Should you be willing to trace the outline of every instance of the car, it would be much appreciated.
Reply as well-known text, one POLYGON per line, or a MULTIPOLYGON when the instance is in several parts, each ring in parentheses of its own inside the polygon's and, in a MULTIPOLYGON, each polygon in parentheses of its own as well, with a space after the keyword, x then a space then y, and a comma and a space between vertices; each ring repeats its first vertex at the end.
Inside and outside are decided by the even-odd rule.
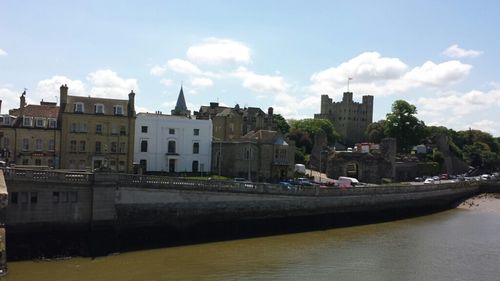
POLYGON ((425 180, 421 177, 417 177, 413 180, 416 182, 421 182, 425 180))
POLYGON ((430 178, 426 178, 428 179, 425 179, 424 184, 434 184, 435 183, 434 179, 430 178))

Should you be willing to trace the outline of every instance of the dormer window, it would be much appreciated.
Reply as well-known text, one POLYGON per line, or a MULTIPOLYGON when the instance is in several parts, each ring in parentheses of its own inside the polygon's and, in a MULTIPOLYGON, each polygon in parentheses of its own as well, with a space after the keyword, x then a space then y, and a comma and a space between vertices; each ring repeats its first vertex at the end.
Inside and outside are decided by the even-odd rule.
POLYGON ((81 102, 76 102, 78 103, 74 103, 74 112, 77 113, 83 113, 84 111, 84 104, 81 102))
POLYGON ((104 114, 104 105, 102 104, 95 104, 94 106, 94 110, 95 114, 104 114))
POLYGON ((120 105, 116 105, 113 107, 114 113, 114 115, 123 115, 123 107, 120 105))
POLYGON ((57 120, 54 118, 49 118, 48 121, 48 127, 51 128, 57 128, 57 120))
POLYGON ((23 117, 23 126, 26 127, 32 127, 33 125, 33 119, 32 117, 24 116, 23 117))
POLYGON ((36 118, 35 121, 35 125, 37 128, 41 128, 45 127, 45 120, 42 118, 36 118))

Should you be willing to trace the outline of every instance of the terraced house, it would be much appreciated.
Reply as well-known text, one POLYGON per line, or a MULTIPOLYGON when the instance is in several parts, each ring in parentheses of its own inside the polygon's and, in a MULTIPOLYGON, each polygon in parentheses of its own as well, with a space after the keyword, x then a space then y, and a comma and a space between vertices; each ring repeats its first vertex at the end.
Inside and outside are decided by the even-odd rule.
POLYGON ((132 90, 128 96, 128 100, 76 96, 68 95, 68 86, 63 84, 60 88, 60 97, 61 105, 59 119, 61 126, 61 166, 68 169, 92 170, 99 169, 121 172, 132 172, 135 124, 136 115, 135 110, 135 94, 132 90))
POLYGON ((19 108, 15 109, 9 110, 9 114, 4 114, 0 116, 0 158, 5 162, 18 165, 32 165, 59 168, 59 156, 60 132, 57 119, 59 112, 59 108, 55 102, 47 102, 41 101, 40 105, 26 104, 26 90, 21 94, 19 108))

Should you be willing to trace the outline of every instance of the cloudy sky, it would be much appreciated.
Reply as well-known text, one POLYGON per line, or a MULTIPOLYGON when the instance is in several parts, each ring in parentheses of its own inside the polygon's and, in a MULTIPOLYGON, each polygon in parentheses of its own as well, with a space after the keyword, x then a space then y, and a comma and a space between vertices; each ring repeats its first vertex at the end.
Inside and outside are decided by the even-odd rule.
POLYGON ((67 83, 71 94, 116 98, 126 98, 131 89, 137 93, 137 111, 157 111, 170 112, 174 105, 182 82, 189 109, 193 111, 214 101, 229 106, 272 107, 287 118, 307 118, 320 111, 320 95, 326 94, 339 101, 351 76, 350 90, 354 92, 355 100, 360 102, 362 94, 375 96, 374 120, 383 119, 395 100, 404 99, 417 106, 418 117, 430 125, 442 125, 458 130, 472 128, 486 131, 500 137, 500 1, 300 1, 286 0, 262 1, 258 0, 224 1, 95 1, 31 1, 1 0, 0 5, 0 97, 3 101, 1 111, 6 114, 9 108, 19 107, 19 95, 26 87, 28 103, 38 103, 41 99, 57 102, 60 84, 67 83))

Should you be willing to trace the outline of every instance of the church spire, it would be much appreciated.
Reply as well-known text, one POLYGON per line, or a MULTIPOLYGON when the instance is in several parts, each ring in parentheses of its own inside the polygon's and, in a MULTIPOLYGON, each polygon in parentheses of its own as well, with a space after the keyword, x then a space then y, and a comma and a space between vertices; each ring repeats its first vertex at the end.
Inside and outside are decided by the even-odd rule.
POLYGON ((190 112, 187 108, 185 99, 183 91, 183 87, 181 83, 181 86, 175 109, 171 111, 171 114, 174 115, 190 117, 190 112))

